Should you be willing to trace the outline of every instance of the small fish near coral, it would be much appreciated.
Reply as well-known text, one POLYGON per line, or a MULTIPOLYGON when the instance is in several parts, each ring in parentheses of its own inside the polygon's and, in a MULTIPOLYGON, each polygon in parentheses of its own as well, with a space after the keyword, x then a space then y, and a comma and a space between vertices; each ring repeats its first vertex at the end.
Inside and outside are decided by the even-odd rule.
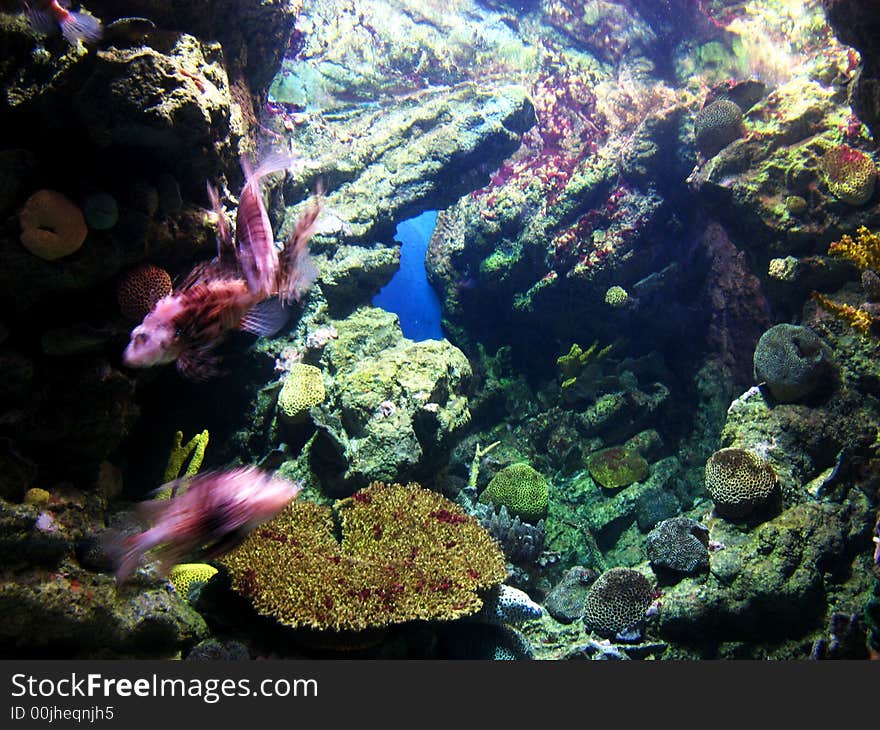
POLYGON ((251 530, 276 515, 297 497, 303 487, 298 483, 273 476, 255 467, 245 467, 222 471, 208 472, 189 479, 178 480, 170 485, 175 495, 170 499, 156 499, 140 504, 139 509, 143 520, 151 525, 145 531, 128 536, 110 532, 105 541, 105 551, 115 565, 117 582, 122 583, 132 576, 145 554, 156 548, 161 558, 163 573, 190 556, 203 560, 221 555, 239 544, 251 530))
POLYGON ((33 30, 39 33, 49 35, 54 34, 60 28, 62 34, 69 43, 74 44, 80 40, 84 42, 95 42, 101 39, 103 33, 102 22, 86 11, 72 12, 66 8, 71 4, 65 0, 21 0, 21 4, 33 30))
POLYGON ((301 298, 317 275, 309 257, 308 244, 320 211, 319 198, 315 199, 302 215, 280 253, 276 251, 271 227, 262 197, 260 182, 265 175, 290 168, 292 158, 274 155, 266 159, 253 171, 243 162, 246 180, 240 199, 234 242, 216 191, 209 186, 209 192, 215 212, 219 218, 218 255, 213 261, 197 265, 178 289, 157 302, 134 331, 122 358, 128 367, 143 368, 174 362, 182 376, 201 381, 219 373, 218 360, 212 353, 231 331, 237 329, 265 336, 273 335, 286 323, 288 316, 286 305, 301 298))

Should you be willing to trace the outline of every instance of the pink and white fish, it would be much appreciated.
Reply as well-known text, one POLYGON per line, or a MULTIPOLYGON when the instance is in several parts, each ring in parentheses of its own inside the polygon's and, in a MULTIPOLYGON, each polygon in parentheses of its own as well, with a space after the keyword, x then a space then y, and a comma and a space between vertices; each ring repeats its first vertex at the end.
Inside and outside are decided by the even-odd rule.
POLYGON ((66 8, 70 3, 63 0, 20 0, 33 31, 47 35, 55 33, 59 28, 67 41, 74 45, 79 39, 85 42, 96 42, 103 36, 101 21, 86 12, 72 12, 66 8))
POLYGON ((117 582, 124 582, 134 573, 145 554, 155 549, 161 557, 163 573, 175 564, 193 556, 205 560, 223 554, 241 542, 251 530, 276 515, 298 496, 302 488, 299 483, 273 476, 255 467, 245 467, 223 471, 209 472, 171 483, 172 489, 185 489, 183 493, 170 499, 154 499, 139 506, 142 517, 152 526, 142 532, 125 538, 111 532, 105 543, 105 551, 115 561, 117 582))
POLYGON ((209 196, 219 217, 218 256, 213 261, 197 265, 178 289, 157 302, 138 327, 133 330, 123 357, 126 366, 143 368, 174 362, 183 376, 197 380, 206 378, 218 373, 218 361, 212 352, 231 331, 237 329, 268 336, 278 331, 288 319, 287 303, 300 299, 318 273, 309 258, 308 245, 320 211, 319 199, 314 200, 302 215, 281 251, 276 251, 271 227, 262 197, 260 181, 267 174, 285 169, 291 165, 291 158, 272 156, 251 173, 245 162, 246 181, 240 198, 234 243, 216 191, 209 186, 209 196))

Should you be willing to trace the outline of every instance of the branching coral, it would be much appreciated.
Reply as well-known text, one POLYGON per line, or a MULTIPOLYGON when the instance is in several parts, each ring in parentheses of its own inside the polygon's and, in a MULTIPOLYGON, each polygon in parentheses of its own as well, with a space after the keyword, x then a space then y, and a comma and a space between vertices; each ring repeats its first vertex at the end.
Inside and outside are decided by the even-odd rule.
POLYGON ((340 631, 358 631, 419 619, 449 620, 478 612, 483 603, 476 591, 498 584, 506 577, 503 554, 487 532, 471 517, 449 500, 416 484, 388 485, 377 482, 330 508, 299 500, 250 536, 246 542, 221 560, 230 571, 234 590, 251 600, 258 611, 288 626, 340 631), (339 520, 340 541, 336 539, 334 517, 339 520))
MULTIPOLYGON (((182 477, 192 477, 198 472, 204 457, 205 450, 209 440, 209 433, 207 429, 196 435, 184 446, 182 431, 176 432, 163 478, 163 485, 182 477), (189 459, 185 473, 181 474, 184 464, 189 459)), ((160 496, 170 497, 170 489, 166 495, 163 491, 160 496)))
POLYGON ((863 335, 869 334, 878 318, 864 310, 846 303, 838 303, 823 295, 818 292, 813 292, 812 297, 822 308, 863 335))
POLYGON ((829 254, 851 261, 863 269, 871 269, 880 270, 880 234, 872 233, 865 225, 857 228, 855 241, 850 235, 843 235, 839 241, 832 242, 829 247, 829 254))
POLYGON ((829 254, 851 261, 864 270, 862 280, 864 289, 870 304, 864 304, 860 307, 836 302, 817 292, 812 292, 812 298, 825 310, 863 335, 868 335, 880 325, 880 318, 873 309, 876 305, 876 276, 873 270, 880 269, 880 234, 874 233, 864 226, 857 228, 855 241, 850 235, 843 235, 840 240, 830 244, 829 254))
POLYGON ((585 351, 576 343, 572 345, 568 354, 560 356, 557 361, 562 379, 562 388, 568 388, 574 384, 581 373, 588 365, 596 363, 605 358, 612 349, 612 344, 599 349, 599 342, 597 339, 585 351))

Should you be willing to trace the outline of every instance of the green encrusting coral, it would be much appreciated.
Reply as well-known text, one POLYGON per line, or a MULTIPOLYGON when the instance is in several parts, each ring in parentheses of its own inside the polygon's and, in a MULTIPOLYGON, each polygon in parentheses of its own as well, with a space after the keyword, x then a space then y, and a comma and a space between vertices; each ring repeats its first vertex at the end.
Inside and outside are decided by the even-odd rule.
POLYGON ((607 489, 615 489, 624 487, 634 483, 643 481, 649 476, 650 468, 646 460, 635 450, 619 446, 605 449, 593 453, 587 459, 587 467, 592 477, 603 487, 607 489))
POLYGON ((512 516, 518 516, 524 521, 534 524, 546 516, 549 502, 549 484, 545 477, 527 463, 517 463, 504 468, 497 473, 480 496, 480 502, 490 502, 499 508, 504 505, 512 516))
POLYGON ((483 605, 477 591, 500 583, 506 576, 504 557, 499 546, 479 523, 451 501, 416 484, 405 485, 376 482, 331 507, 297 500, 275 518, 253 532, 243 544, 220 560, 231 573, 233 589, 250 600, 258 612, 289 626, 335 631, 361 631, 414 620, 450 620, 477 612, 483 605))

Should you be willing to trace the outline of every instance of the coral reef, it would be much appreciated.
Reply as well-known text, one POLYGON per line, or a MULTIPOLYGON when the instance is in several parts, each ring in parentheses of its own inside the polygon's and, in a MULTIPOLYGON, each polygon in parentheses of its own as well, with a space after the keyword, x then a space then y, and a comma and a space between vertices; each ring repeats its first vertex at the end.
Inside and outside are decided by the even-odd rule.
POLYGON ((807 327, 782 323, 771 327, 759 339, 753 357, 755 378, 768 389, 773 398, 778 402, 787 403, 799 401, 810 395, 831 372, 831 354, 828 348, 814 332, 807 327))
POLYGON ((716 511, 724 516, 735 519, 744 517, 763 504, 773 495, 777 487, 777 476, 769 462, 754 452, 735 448, 725 448, 715 452, 706 463, 705 472, 706 488, 715 505, 716 511))
POLYGON ((873 194, 877 177, 877 168, 871 157, 860 151, 843 144, 827 150, 820 160, 820 167, 829 190, 836 198, 849 205, 860 206, 869 201, 873 194))
POLYGON ((117 300, 123 316, 132 321, 140 322, 151 310, 156 302, 172 292, 172 283, 170 275, 164 269, 148 263, 143 263, 126 272, 120 277, 117 283, 117 300))
POLYGON ((502 504, 498 511, 491 510, 487 516, 481 519, 481 523, 498 543, 501 547, 507 560, 515 565, 527 565, 535 563, 543 553, 546 540, 544 522, 540 520, 534 525, 521 521, 519 516, 510 517, 507 506, 502 504))
POLYGON ((709 104, 698 113, 694 122, 694 133, 696 145, 700 152, 707 158, 713 157, 729 144, 743 136, 745 132, 741 108, 735 102, 725 99, 720 99, 709 104))
POLYGON ((191 591, 200 587, 218 573, 217 569, 209 564, 201 563, 185 563, 175 565, 169 570, 168 578, 177 594, 185 600, 190 601, 191 591))
POLYGON ((670 571, 680 574, 697 573, 705 571, 709 566, 709 531, 707 527, 687 517, 681 516, 664 520, 655 527, 648 536, 646 542, 646 552, 652 567, 656 572, 670 571))
POLYGON ((221 560, 232 575, 234 589, 252 601, 257 610, 289 626, 355 631, 419 619, 448 620, 475 613, 484 605, 477 592, 501 582, 506 574, 502 552, 479 524, 447 499, 413 484, 406 486, 375 483, 336 505, 335 514, 340 522, 341 541, 334 536, 334 510, 301 500, 251 535, 245 543, 221 560))
POLYGON ((88 233, 86 223, 81 210, 62 194, 51 190, 40 190, 28 198, 19 216, 21 228, 21 242, 31 253, 43 259, 51 261, 71 255, 81 247, 88 233))
POLYGON ((294 363, 289 369, 284 379, 284 383, 278 395, 278 413, 287 423, 295 423, 303 421, 307 417, 309 409, 320 404, 325 400, 326 394, 321 370, 316 367, 302 363, 294 363))
MULTIPOLYGON (((191 477, 197 474, 201 466, 210 436, 207 429, 195 435, 184 445, 182 431, 176 431, 163 476, 163 484, 168 484, 179 478, 191 477)), ((170 488, 164 496, 171 497, 170 488)))
POLYGON ((649 580, 640 572, 626 568, 613 568, 599 576, 590 588, 586 596, 583 619, 586 626, 600 636, 607 638, 621 637, 636 632, 654 598, 653 588, 649 580))
POLYGON ((490 502, 497 507, 506 507, 510 513, 533 525, 546 516, 549 498, 549 482, 527 462, 508 465, 494 476, 480 496, 480 502, 490 502))

